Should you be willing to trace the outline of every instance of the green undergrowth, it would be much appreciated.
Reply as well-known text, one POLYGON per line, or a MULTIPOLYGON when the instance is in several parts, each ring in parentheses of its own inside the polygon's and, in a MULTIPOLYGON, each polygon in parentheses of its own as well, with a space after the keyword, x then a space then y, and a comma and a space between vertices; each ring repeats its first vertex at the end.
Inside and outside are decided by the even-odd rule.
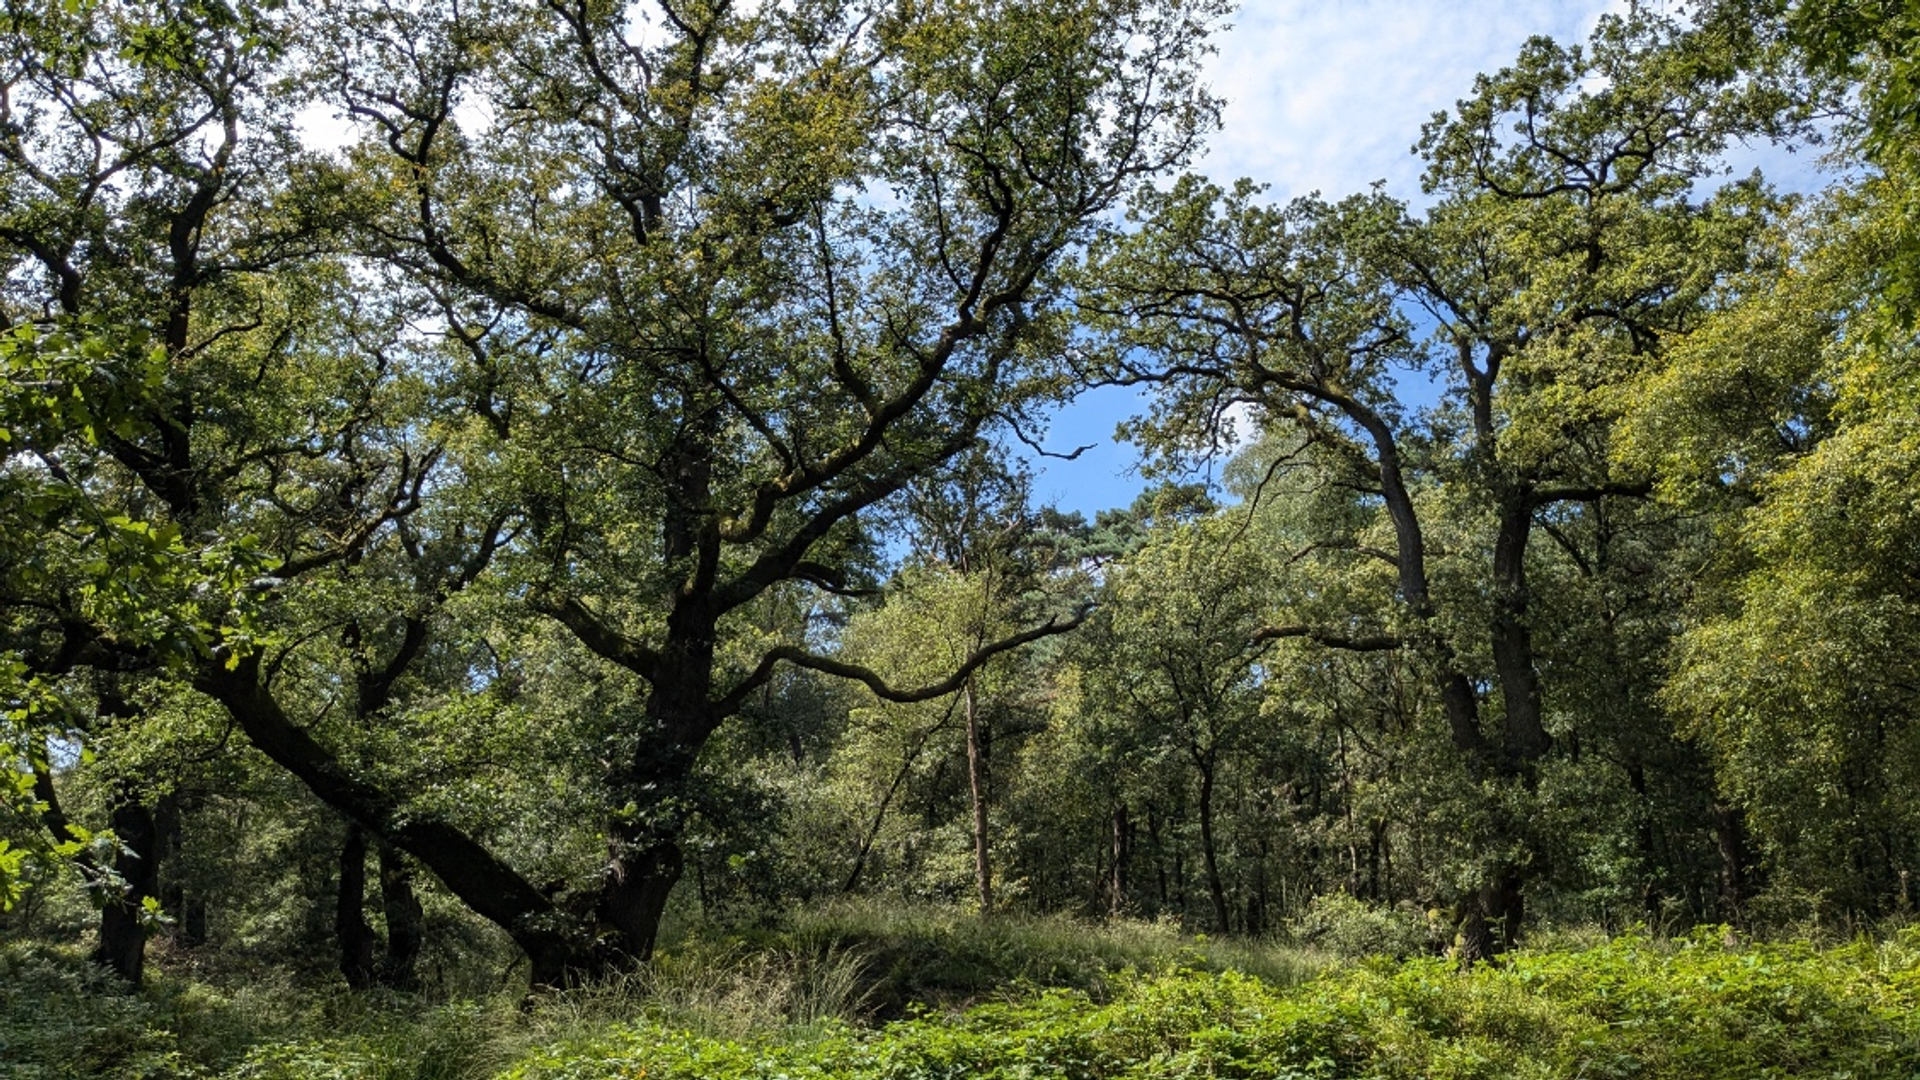
POLYGON ((1446 960, 1372 961, 1287 989, 1238 973, 1183 972, 1140 977, 1102 1004, 1077 991, 1051 990, 955 1012, 930 1012, 874 1030, 834 1026, 807 1040, 719 1041, 651 1023, 616 1025, 594 1038, 544 1047, 508 1071, 512 1080, 718 1080, 722 1078, 886 1080, 1175 1078, 1500 1078, 1632 1077, 1704 1080, 1778 1077, 1911 1078, 1920 1073, 1920 935, 1821 951, 1805 946, 1728 945, 1707 934, 1668 946, 1629 936, 1574 953, 1520 953, 1505 964, 1460 972, 1446 960))
POLYGON ((847 901, 794 913, 778 930, 736 933, 716 938, 691 937, 667 954, 669 967, 685 957, 699 965, 718 949, 781 950, 847 958, 859 965, 859 1012, 870 1019, 895 1020, 914 1008, 953 1007, 1004 994, 1014 987, 1076 989, 1095 1001, 1106 1000, 1117 979, 1178 970, 1246 973, 1278 986, 1292 986, 1318 974, 1335 963, 1332 954, 1271 941, 1186 935, 1173 923, 1117 919, 1097 923, 1054 915, 998 914, 984 919, 970 911, 950 907, 847 901))
POLYGON ((940 1080, 966 1078, 1474 1078, 1621 1077, 1699 1080, 1777 1077, 1920 1077, 1920 931, 1825 949, 1802 944, 1749 944, 1707 932, 1673 942, 1626 936, 1575 949, 1518 952, 1505 963, 1461 972, 1445 959, 1375 960, 1342 966, 1287 986, 1228 967, 1208 942, 1184 942, 1187 959, 1220 967, 1124 965, 1127 950, 1165 957, 1125 927, 1064 970, 1070 980, 1054 987, 1014 978, 992 989, 909 1007, 899 1020, 877 1020, 868 999, 881 963, 948 980, 987 961, 921 957, 918 943, 955 932, 985 952, 1066 932, 1058 926, 1003 924, 999 946, 928 919, 884 931, 869 925, 863 945, 831 930, 833 914, 763 947, 738 939, 686 940, 653 972, 524 1004, 511 993, 483 1003, 439 1003, 262 987, 223 992, 163 975, 145 995, 115 995, 87 981, 73 956, 18 945, 0 949, 0 1078, 201 1077, 217 1080, 416 1080, 495 1077, 504 1080, 940 1080))

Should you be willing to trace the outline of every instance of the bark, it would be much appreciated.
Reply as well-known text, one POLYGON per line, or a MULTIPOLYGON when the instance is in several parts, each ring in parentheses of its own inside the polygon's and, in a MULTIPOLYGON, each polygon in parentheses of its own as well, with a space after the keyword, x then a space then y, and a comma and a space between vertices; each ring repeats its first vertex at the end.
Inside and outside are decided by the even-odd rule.
POLYGON ((1713 825, 1721 863, 1720 874, 1720 900, 1723 916, 1736 921, 1740 919, 1747 893, 1747 848, 1743 817, 1738 806, 1716 803, 1712 809, 1713 825))
POLYGON ((1646 878, 1643 886, 1642 909, 1650 925, 1656 924, 1660 914, 1664 893, 1660 885, 1658 867, 1660 863, 1645 768, 1639 761, 1634 760, 1625 765, 1630 788, 1636 796, 1640 821, 1636 836, 1637 845, 1646 870, 1646 878))
POLYGON ((1213 794, 1215 771, 1211 760, 1200 763, 1201 780, 1198 809, 1204 867, 1216 928, 1222 934, 1231 930, 1230 915, 1218 866, 1216 847, 1213 831, 1213 794))
POLYGON ((335 927, 339 950, 339 967, 350 988, 357 991, 367 990, 374 985, 374 961, 377 939, 373 928, 364 917, 368 846, 366 830, 357 825, 349 825, 340 856, 335 927))
POLYGON ((1523 876, 1515 867, 1504 866, 1495 870, 1486 882, 1469 894, 1459 910, 1458 934, 1456 940, 1456 957, 1463 967, 1478 961, 1495 959, 1517 942, 1524 917, 1523 876))
POLYGON ((1116 917, 1124 914, 1127 906, 1127 867, 1130 855, 1131 833, 1125 804, 1116 803, 1111 814, 1110 825, 1110 869, 1108 885, 1109 903, 1109 915, 1116 917))
POLYGON ((1525 492, 1510 493, 1503 499, 1493 559, 1493 610, 1490 642, 1505 711, 1505 750, 1507 769, 1527 775, 1531 765, 1547 753, 1553 740, 1543 727, 1541 694, 1528 618, 1530 596, 1526 578, 1525 557, 1533 520, 1533 502, 1525 492))
POLYGON ((381 984, 395 990, 411 991, 419 988, 418 961, 424 945, 425 934, 424 911, 412 887, 412 871, 401 852, 386 843, 378 847, 378 861, 383 913, 387 930, 386 951, 375 969, 375 976, 381 984))
POLYGON ((156 818, 160 832, 163 876, 160 891, 161 906, 174 920, 171 935, 172 945, 177 948, 193 948, 205 944, 207 937, 207 905, 203 891, 190 885, 185 870, 185 816, 198 800, 168 796, 162 797, 156 809, 156 818))
POLYGON ((1160 821, 1155 804, 1149 801, 1147 808, 1148 838, 1154 853, 1154 864, 1157 901, 1160 909, 1164 911, 1170 900, 1169 880, 1160 826, 1160 821))
POLYGON ((609 860, 599 900, 600 919, 615 935, 614 947, 634 963, 650 960, 667 900, 685 870, 684 856, 678 842, 687 821, 696 757, 718 723, 709 695, 714 654, 714 622, 703 610, 685 604, 668 619, 668 641, 644 709, 650 733, 610 781, 616 799, 625 796, 629 805, 609 827, 609 860))
POLYGON ((603 888, 600 907, 603 920, 620 935, 620 949, 631 960, 641 962, 651 959, 664 910, 672 889, 684 872, 684 856, 676 841, 657 838, 643 846, 633 842, 613 859, 607 885, 603 888))
POLYGON ((988 812, 987 807, 987 761, 974 682, 969 677, 963 690, 963 702, 967 739, 967 754, 971 803, 977 893, 981 914, 991 913, 993 905, 988 812))
POLYGON ((112 868, 124 886, 108 895, 102 907, 98 940, 91 959, 136 988, 143 982, 147 928, 142 921, 144 899, 158 897, 159 836, 152 811, 128 790, 118 792, 110 816, 110 826, 120 846, 112 868))
POLYGON ((1466 756, 1475 774, 1486 772, 1493 754, 1480 728, 1478 701, 1469 678, 1460 669, 1452 647, 1431 628, 1434 611, 1425 561, 1423 532, 1405 480, 1397 442, 1386 419, 1349 396, 1320 393, 1323 398, 1338 406, 1366 432, 1374 447, 1383 500, 1396 534, 1395 562, 1401 599, 1415 618, 1419 631, 1415 644, 1433 665, 1433 674, 1454 747, 1466 756))
POLYGON ((291 719, 260 681, 259 660, 257 656, 242 659, 230 669, 217 661, 200 674, 195 687, 222 703, 254 746, 302 781, 317 798, 373 835, 418 859, 474 912, 504 930, 529 957, 533 985, 554 987, 598 970, 606 960, 589 945, 589 935, 550 899, 471 837, 450 824, 427 815, 405 812, 399 799, 354 774, 291 719))

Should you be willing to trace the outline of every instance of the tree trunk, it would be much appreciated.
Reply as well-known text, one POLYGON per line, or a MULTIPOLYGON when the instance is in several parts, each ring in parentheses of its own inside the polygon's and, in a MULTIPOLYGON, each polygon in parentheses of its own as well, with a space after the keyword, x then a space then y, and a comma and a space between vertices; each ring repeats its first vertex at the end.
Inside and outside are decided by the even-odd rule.
POLYGON ((1218 866, 1213 830, 1213 808, 1214 768, 1211 760, 1201 764, 1201 781, 1198 810, 1203 852, 1203 861, 1217 932, 1225 933, 1231 930, 1230 915, 1218 866))
POLYGON ((380 984, 395 990, 412 991, 419 987, 418 962, 425 939, 424 911, 412 887, 412 871, 401 852, 386 843, 378 847, 378 860, 383 912, 387 930, 386 951, 375 971, 380 984))
POLYGON ((1111 847, 1110 874, 1108 884, 1110 916, 1117 917, 1125 914, 1127 897, 1127 865, 1130 853, 1130 829, 1125 804, 1117 802, 1113 809, 1110 822, 1111 830, 1110 841, 1111 847))
POLYGON ((170 937, 175 948, 195 948, 207 941, 207 910, 204 892, 189 882, 186 871, 184 818, 197 806, 198 799, 163 796, 156 810, 162 854, 161 862, 164 873, 160 891, 162 907, 174 920, 170 937))
POLYGON ((599 904, 600 917, 617 935, 616 949, 634 962, 650 960, 668 899, 686 866, 679 842, 691 803, 688 785, 694 774, 697 755, 715 725, 708 697, 713 657, 713 630, 677 613, 669 621, 669 660, 654 679, 645 709, 650 731, 622 770, 611 779, 611 790, 631 801, 609 828, 609 862, 599 904))
POLYGON ((364 991, 374 986, 374 959, 377 941, 374 930, 364 916, 368 849, 367 834, 361 826, 350 824, 340 853, 335 927, 339 951, 339 968, 349 987, 356 991, 364 991))
POLYGON ((970 676, 963 687, 963 705, 967 738, 967 754, 970 786, 977 894, 981 913, 990 914, 993 904, 991 869, 989 857, 989 827, 987 807, 987 764, 974 682, 970 676))
POLYGON ((118 791, 110 816, 110 826, 120 846, 112 868, 125 887, 106 897, 101 910, 99 938, 91 958, 132 986, 138 987, 143 981, 147 927, 143 924, 144 900, 158 897, 159 836, 151 810, 128 790, 118 791))
POLYGON ((200 672, 195 687, 222 703, 254 746, 302 781, 317 798, 384 841, 417 858, 474 912, 501 928, 528 954, 534 986, 558 986, 599 969, 605 958, 595 952, 585 928, 553 904, 549 898, 462 830, 429 815, 403 811, 402 800, 357 776, 286 714, 261 681, 258 655, 241 658, 231 669, 217 659, 200 672))
POLYGON ((1149 800, 1147 807, 1148 837, 1153 850, 1158 909, 1163 912, 1168 907, 1170 895, 1169 880, 1157 806, 1149 800))
POLYGON ((1468 896, 1458 911, 1456 957, 1464 967, 1478 961, 1494 959, 1517 942, 1524 914, 1523 878, 1516 868, 1503 866, 1495 871, 1487 882, 1468 896))
POLYGON ((603 920, 620 935, 620 951, 633 961, 644 962, 651 959, 668 898, 684 870, 684 856, 676 841, 657 837, 650 841, 630 840, 613 858, 607 883, 602 892, 600 910, 603 920))
POLYGON ((1505 712, 1505 752, 1509 769, 1524 773, 1551 748, 1552 739, 1543 726, 1541 693, 1536 670, 1528 614, 1530 596, 1526 578, 1525 557, 1532 524, 1533 501, 1524 489, 1507 494, 1502 503, 1493 561, 1493 609, 1490 642, 1505 712))
POLYGON ((873 820, 862 836, 856 854, 854 864, 840 890, 844 894, 849 894, 857 887, 887 812, 933 733, 943 727, 951 719, 952 707, 951 701, 941 721, 922 730, 906 754, 875 811, 873 820))
POLYGON ((1732 805, 1716 803, 1711 810, 1720 863, 1720 899, 1723 917, 1736 922, 1740 920, 1746 897, 1747 864, 1745 830, 1740 808, 1732 805))

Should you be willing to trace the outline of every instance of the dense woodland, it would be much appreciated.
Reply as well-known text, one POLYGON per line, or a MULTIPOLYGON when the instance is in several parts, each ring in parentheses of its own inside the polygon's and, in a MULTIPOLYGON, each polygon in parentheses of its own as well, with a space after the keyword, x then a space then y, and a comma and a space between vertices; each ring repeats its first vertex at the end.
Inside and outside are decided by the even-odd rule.
POLYGON ((1537 39, 1416 133, 1424 187, 1279 200, 1256 183, 1186 175, 1220 108, 1197 70, 1230 13, 1219 0, 337 1, 7 0, 0 58, 0 639, 0 933, 70 943, 136 985, 149 958, 411 991, 476 965, 549 987, 627 972, 653 957, 664 919, 751 928, 838 897, 1163 922, 1219 938, 1378 928, 1385 948, 1495 958, 1541 927, 1859 931, 1907 918, 1920 887, 1920 267, 1919 14, 1890 0, 1637 5, 1579 44, 1537 39), (1126 424, 1154 487, 1093 521, 1033 504, 1027 472, 1053 410, 1091 386, 1147 387, 1152 410, 1126 424), (1827 156, 1829 188, 1791 194, 1720 164, 1727 148, 1779 142, 1827 156))

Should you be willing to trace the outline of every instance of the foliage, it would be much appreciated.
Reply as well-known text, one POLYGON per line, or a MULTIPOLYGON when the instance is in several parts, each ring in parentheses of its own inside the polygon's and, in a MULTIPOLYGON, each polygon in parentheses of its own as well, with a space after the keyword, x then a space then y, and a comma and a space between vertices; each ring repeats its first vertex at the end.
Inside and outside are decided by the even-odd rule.
POLYGON ((1481 1078, 1595 1075, 1664 1078, 1835 1075, 1901 1078, 1920 1063, 1920 1031, 1914 1023, 1916 943, 1862 944, 1824 953, 1805 948, 1726 945, 1704 934, 1666 948, 1631 936, 1573 954, 1519 953, 1504 965, 1461 972, 1441 960, 1382 963, 1335 973, 1291 991, 1239 975, 1179 973, 1139 979, 1106 1005, 1063 991, 903 1021, 868 1034, 841 1028, 797 1043, 726 1043, 646 1024, 617 1026, 599 1038, 533 1054, 506 1075, 516 1078, 685 1077, 807 1076, 852 1078, 1218 1076, 1275 1077, 1481 1078))

